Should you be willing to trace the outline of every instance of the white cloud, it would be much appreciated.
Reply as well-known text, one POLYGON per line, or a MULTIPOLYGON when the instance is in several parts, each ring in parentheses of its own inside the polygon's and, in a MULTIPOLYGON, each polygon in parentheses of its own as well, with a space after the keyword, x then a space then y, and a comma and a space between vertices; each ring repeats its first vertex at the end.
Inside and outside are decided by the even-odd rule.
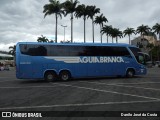
MULTIPOLYGON (((55 15, 47 16, 44 20, 43 6, 50 2, 47 0, 0 0, 0 16, 1 14, 0 21, 0 50, 4 50, 4 46, 8 47, 11 43, 15 44, 19 41, 36 41, 37 37, 41 36, 41 35, 54 37, 55 33, 55 15)), ((101 9, 100 11, 104 14, 109 21, 107 24, 120 29, 120 30, 124 30, 128 27, 132 27, 136 29, 139 26, 143 24, 151 27, 156 23, 160 23, 160 17, 159 10, 160 12, 159 4, 159 0, 103 0, 79 0, 81 4, 92 5, 96 5, 96 7, 101 9)), ((66 17, 61 18, 63 19, 58 19, 58 37, 59 41, 64 39, 63 35, 64 33, 62 25, 67 25, 66 32, 65 30, 66 36, 66 40, 70 40, 70 14, 66 17)), ((74 42, 83 42, 83 19, 74 18, 74 22, 73 26, 74 32, 74 42)), ((91 21, 89 18, 86 22, 86 41, 91 43, 92 39, 92 30, 91 21)), ((99 25, 95 25, 95 41, 100 43, 99 25)), ((126 36, 125 38, 119 39, 119 42, 123 42, 128 43, 128 37, 126 36)), ((103 42, 106 42, 106 36, 103 36, 103 42)), ((64 2, 66 0, 60 0, 60 2, 64 2)), ((136 37, 133 34, 132 38, 136 37)), ((111 38, 109 38, 110 43, 111 42, 111 38)))

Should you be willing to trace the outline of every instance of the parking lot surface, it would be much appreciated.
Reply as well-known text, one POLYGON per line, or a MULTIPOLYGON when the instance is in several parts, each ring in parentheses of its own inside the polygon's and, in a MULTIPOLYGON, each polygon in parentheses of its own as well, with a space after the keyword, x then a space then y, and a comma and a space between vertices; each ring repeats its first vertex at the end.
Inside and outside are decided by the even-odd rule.
MULTIPOLYGON (((132 78, 111 78, 77 79, 65 82, 56 81, 54 82, 46 82, 42 80, 22 80, 16 79, 14 70, 10 71, 0 71, 0 111, 56 111, 54 112, 61 111, 65 112, 70 111, 80 111, 82 112, 87 111, 99 111, 104 112, 117 111, 121 113, 125 112, 132 111, 131 113, 138 111, 143 111, 141 112, 148 111, 158 113, 160 110, 160 68, 157 67, 153 68, 149 68, 147 76, 139 76, 132 78)), ((100 116, 94 116, 94 112, 90 113, 92 114, 82 118, 79 117, 78 119, 83 119, 87 117, 87 119, 99 119, 100 116)), ((144 117, 140 119, 151 119, 160 120, 159 117, 144 117)), ((65 115, 66 119, 76 119, 74 118, 67 118, 65 115)), ((64 116, 56 118, 53 119, 59 119, 64 116)), ((126 119, 124 116, 120 119, 126 119)), ((100 118, 105 120, 105 117, 100 118)), ((113 119, 114 114, 111 118, 113 119)), ((102 115, 100 114, 97 112, 97 114, 102 115)))

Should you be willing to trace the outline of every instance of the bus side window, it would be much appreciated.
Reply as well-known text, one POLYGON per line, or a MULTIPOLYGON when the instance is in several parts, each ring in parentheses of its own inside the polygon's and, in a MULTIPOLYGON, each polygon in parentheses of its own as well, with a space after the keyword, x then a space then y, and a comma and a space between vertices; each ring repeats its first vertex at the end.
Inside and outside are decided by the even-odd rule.
POLYGON ((36 56, 47 56, 47 50, 44 46, 41 46, 37 47, 35 51, 36 51, 36 56))

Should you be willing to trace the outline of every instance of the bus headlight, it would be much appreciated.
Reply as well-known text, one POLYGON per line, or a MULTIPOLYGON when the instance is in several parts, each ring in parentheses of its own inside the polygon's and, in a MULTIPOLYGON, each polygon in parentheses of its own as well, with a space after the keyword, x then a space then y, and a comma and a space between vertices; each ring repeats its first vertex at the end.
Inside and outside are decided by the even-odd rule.
POLYGON ((143 69, 140 70, 142 74, 144 71, 144 69, 143 69))

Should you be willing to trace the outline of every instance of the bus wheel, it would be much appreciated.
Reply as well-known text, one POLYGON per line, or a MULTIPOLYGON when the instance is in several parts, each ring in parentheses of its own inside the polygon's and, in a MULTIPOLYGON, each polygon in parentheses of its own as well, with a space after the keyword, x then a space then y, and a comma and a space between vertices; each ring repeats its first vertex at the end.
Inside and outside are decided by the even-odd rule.
POLYGON ((130 78, 134 77, 135 72, 134 71, 133 69, 128 69, 126 73, 126 77, 130 78))
POLYGON ((50 72, 46 72, 44 78, 46 81, 50 82, 56 80, 57 76, 55 72, 49 71, 50 72))
POLYGON ((59 75, 59 78, 64 81, 68 81, 71 77, 71 75, 69 71, 61 71, 59 75))

